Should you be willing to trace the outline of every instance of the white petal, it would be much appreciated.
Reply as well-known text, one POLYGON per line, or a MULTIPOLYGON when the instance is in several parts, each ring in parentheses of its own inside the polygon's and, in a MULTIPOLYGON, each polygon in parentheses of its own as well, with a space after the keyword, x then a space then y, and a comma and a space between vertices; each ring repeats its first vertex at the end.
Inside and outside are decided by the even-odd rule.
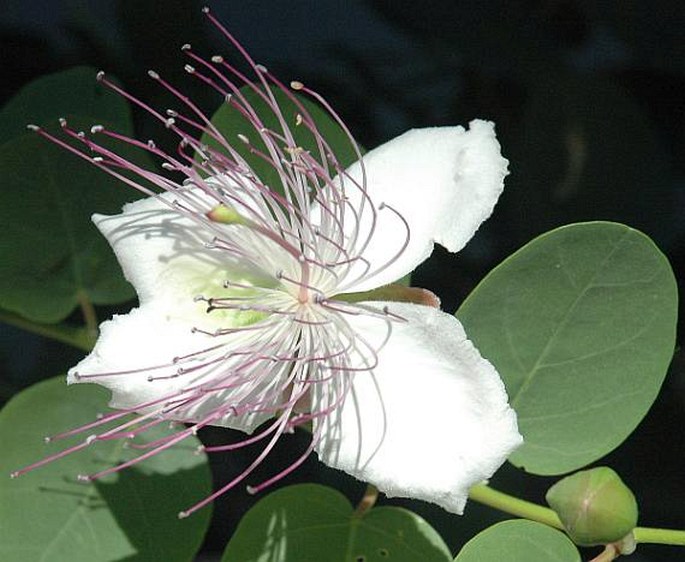
POLYGON ((191 325, 169 318, 164 318, 162 311, 156 312, 151 306, 134 309, 126 315, 117 315, 101 324, 99 338, 92 352, 69 372, 68 382, 91 381, 104 385, 113 391, 111 406, 119 408, 128 408, 176 392, 187 383, 181 379, 171 379, 163 381, 148 381, 148 376, 168 376, 178 368, 173 363, 174 358, 209 346, 209 336, 191 333, 191 325), (130 371, 137 371, 129 374, 108 376, 89 379, 86 376, 130 371))
POLYGON ((155 300, 177 304, 202 292, 206 284, 203 280, 214 276, 219 264, 214 254, 203 246, 208 237, 206 229, 163 202, 172 200, 172 194, 165 194, 157 198, 150 197, 125 205, 121 214, 112 216, 93 215, 92 220, 111 245, 122 267, 125 277, 134 285, 141 304, 155 300), (182 287, 183 292, 182 299, 177 298, 182 287))
MULTIPOLYGON (((227 278, 236 283, 254 283, 266 286, 274 280, 264 279, 262 274, 248 267, 229 252, 209 248, 205 245, 217 234, 207 225, 194 221, 165 203, 177 198, 174 194, 166 193, 156 198, 150 197, 125 205, 121 214, 112 216, 94 214, 92 219, 114 250, 126 278, 135 287, 141 306, 152 304, 167 315, 206 330, 248 323, 254 320, 254 314, 230 310, 217 310, 209 315, 205 314, 207 303, 195 301, 196 296, 216 297, 227 296, 229 292, 223 285, 227 278)), ((266 257, 276 253, 271 242, 248 232, 243 232, 266 257)), ((218 232, 243 227, 215 225, 218 232)), ((196 189, 191 195, 196 199, 201 196, 196 189)), ((209 210, 215 203, 210 202, 207 206, 209 210)))
MULTIPOLYGON (((134 408, 143 413, 155 408, 137 408, 142 404, 172 395, 197 382, 200 378, 187 375, 170 377, 187 364, 174 364, 174 358, 196 353, 221 343, 225 346, 216 353, 239 349, 246 344, 240 332, 214 339, 201 332, 192 333, 194 328, 211 333, 220 328, 232 328, 253 323, 261 317, 260 313, 227 309, 214 310, 208 315, 206 302, 196 301, 195 296, 222 297, 230 296, 231 290, 224 287, 223 282, 228 278, 235 282, 248 281, 249 272, 241 269, 232 255, 204 246, 213 236, 211 228, 192 220, 166 204, 178 196, 168 193, 155 198, 142 199, 124 206, 122 214, 113 216, 94 215, 93 220, 112 246, 127 278, 137 291, 141 306, 124 316, 117 316, 101 325, 101 333, 93 352, 70 372, 69 382, 78 382, 75 372, 83 376, 132 370, 131 374, 79 379, 85 382, 96 382, 112 390, 111 406, 117 408, 134 408)), ((204 397, 187 408, 173 411, 168 417, 182 421, 197 421, 222 404, 239 403, 239 393, 222 392, 204 397)), ((249 431, 270 416, 249 414, 238 417, 229 415, 212 423, 249 431)), ((196 371, 208 380, 217 373, 205 369, 196 371)), ((211 354, 199 356, 198 362, 210 360, 211 354)), ((195 189, 190 196, 197 200, 200 195, 195 189)), ((230 369, 230 361, 223 361, 223 369, 230 369)), ((248 332, 247 338, 255 337, 258 333, 248 332)), ((215 203, 208 202, 208 210, 215 203)), ((219 225, 226 229, 234 227, 219 225)))
MULTIPOLYGON (((131 311, 126 315, 117 315, 100 325, 100 335, 92 352, 68 373, 68 383, 93 382, 103 385, 112 391, 110 406, 119 409, 133 408, 140 414, 163 408, 178 393, 201 382, 210 381, 231 368, 230 361, 225 361, 208 369, 203 369, 174 377, 180 367, 187 368, 209 362, 211 358, 225 354, 225 349, 195 357, 195 361, 175 362, 177 358, 211 348, 221 341, 230 349, 239 348, 244 338, 240 333, 219 339, 200 333, 192 333, 191 324, 173 318, 153 306, 148 305, 131 311), (139 407, 152 401, 160 401, 151 407, 139 407), (98 375, 89 379, 88 375, 98 375)), ((235 393, 223 391, 213 394, 207 394, 186 408, 171 411, 166 418, 181 421, 197 421, 222 404, 236 403, 235 393)), ((262 414, 253 414, 236 417, 230 414, 211 424, 250 431, 271 416, 262 414)))
MULTIPOLYGON (((394 322, 389 340, 378 353, 378 366, 371 372, 361 371, 354 376, 352 388, 343 406, 326 421, 323 437, 317 448, 321 460, 377 487, 388 495, 423 499, 440 505, 452 512, 461 513, 471 486, 490 477, 521 442, 514 411, 509 406, 504 386, 493 366, 483 358, 467 338, 461 325, 455 318, 436 309, 404 303, 379 303, 388 305, 390 311, 405 318, 408 322, 394 322)), ((350 324, 367 340, 381 342, 387 333, 383 323, 365 316, 350 319, 350 324)), ((326 396, 318 396, 314 403, 325 403, 326 396)))
MULTIPOLYGON (((376 206, 386 204, 403 216, 408 225, 409 231, 395 213, 388 208, 379 210, 371 242, 362 252, 375 269, 384 265, 398 253, 409 236, 407 248, 383 270, 358 281, 345 292, 365 291, 395 281, 410 272, 430 255, 436 242, 453 252, 460 250, 472 237, 482 222, 490 216, 502 190, 508 162, 501 155, 493 124, 485 121, 473 120, 468 131, 461 127, 441 127, 411 130, 366 154, 363 159, 367 177, 367 194, 376 206)), ((344 180, 347 195, 352 205, 358 208, 361 200, 360 192, 348 180, 344 180)), ((371 230, 371 215, 368 204, 361 221, 362 235, 371 230)), ((361 169, 358 162, 347 171, 351 177, 361 182, 361 169)))

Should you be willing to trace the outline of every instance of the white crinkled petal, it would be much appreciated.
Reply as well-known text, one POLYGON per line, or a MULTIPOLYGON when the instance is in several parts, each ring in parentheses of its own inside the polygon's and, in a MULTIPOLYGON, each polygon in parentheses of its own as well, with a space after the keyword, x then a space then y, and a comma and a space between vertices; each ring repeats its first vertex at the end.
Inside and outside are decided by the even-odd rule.
MULTIPOLYGON (((231 294, 222 284, 227 278, 240 282, 247 275, 229 254, 205 247, 213 233, 207 226, 192 220, 168 205, 177 195, 166 193, 156 198, 150 197, 125 205, 121 214, 112 216, 94 215, 93 220, 113 248, 126 277, 134 285, 142 307, 102 323, 100 336, 92 353, 70 371, 69 382, 78 382, 73 374, 90 375, 133 370, 137 372, 80 380, 102 384, 112 391, 111 406, 117 408, 134 408, 142 413, 155 408, 138 408, 142 404, 170 396, 197 382, 193 377, 188 375, 163 379, 187 364, 174 364, 174 358, 199 352, 219 343, 227 345, 216 353, 241 347, 241 333, 214 339, 200 332, 192 333, 193 327, 206 332, 252 323, 257 319, 253 313, 230 310, 216 310, 207 315, 207 303, 195 301, 197 294, 218 297, 231 294)), ((241 397, 227 391, 207 395, 184 410, 175 411, 168 416, 182 421, 197 421, 222 404, 234 402, 241 397)), ((211 424, 250 431, 270 416, 252 414, 238 418, 230 415, 211 424)), ((222 374, 211 370, 198 370, 208 379, 222 374)), ((200 201, 201 195, 196 190, 186 192, 187 197, 200 201)), ((224 368, 231 368, 230 362, 224 362, 224 368)))
MULTIPOLYGON (((164 309, 169 317, 196 323, 194 327, 209 330, 252 321, 250 314, 231 310, 214 311, 211 315, 205 314, 206 303, 195 301, 196 296, 216 297, 227 296, 231 292, 224 287, 225 281, 250 283, 257 280, 265 285, 273 281, 263 277, 264 273, 246 268, 245 264, 229 252, 205 246, 216 234, 221 235, 223 230, 243 228, 239 226, 213 225, 215 231, 208 225, 191 219, 167 204, 177 198, 176 194, 166 193, 156 197, 145 198, 123 206, 121 214, 111 216, 93 215, 93 222, 107 239, 114 251, 126 278, 135 287, 141 306, 153 303, 157 309, 164 309)), ((268 256, 281 257, 270 241, 242 229, 242 240, 252 241, 253 248, 262 255, 266 264, 268 256)), ((198 190, 186 190, 186 196, 206 204, 207 209, 211 209, 217 202, 208 201, 198 190)), ((272 268, 275 272, 279 268, 274 264, 272 268)))
POLYGON ((173 200, 174 196, 168 193, 159 196, 146 198, 124 205, 121 214, 110 216, 94 214, 92 220, 111 245, 122 267, 125 276, 135 288, 142 305, 154 300, 161 305, 167 303, 169 310, 179 305, 183 306, 195 296, 207 288, 208 280, 215 280, 219 286, 219 273, 222 268, 220 256, 202 246, 209 238, 206 227, 188 218, 165 203, 173 200))
MULTIPOLYGON (((389 496, 413 497, 433 502, 452 512, 462 513, 470 486, 489 478, 523 440, 518 432, 515 412, 510 408, 504 386, 493 366, 483 358, 467 338, 461 325, 454 317, 435 309, 406 303, 365 303, 380 306, 387 304, 391 312, 405 318, 408 322, 393 322, 391 335, 378 354, 378 366, 371 372, 361 371, 354 376, 352 387, 342 407, 324 421, 323 436, 316 449, 322 461, 376 486, 389 496)), ((346 319, 365 340, 379 344, 388 332, 383 321, 363 315, 346 319)), ((314 396, 314 404, 326 404, 326 395, 314 396)))
MULTIPOLYGON (((427 128, 411 130, 371 151, 363 157, 367 180, 366 187, 369 198, 377 206, 385 203, 401 214, 409 225, 408 247, 397 257, 393 259, 406 239, 406 227, 394 212, 386 208, 378 211, 372 239, 361 255, 376 269, 391 260, 385 269, 361 279, 346 288, 346 292, 365 291, 395 281, 413 270, 429 256, 437 242, 453 253, 465 246, 483 221, 490 216, 502 190, 508 162, 501 155, 493 123, 474 119, 467 130, 460 126, 427 128)), ((359 190, 346 178, 345 191, 353 208, 358 209, 362 200, 359 190)), ((371 215, 368 204, 361 220, 360 240, 371 230, 371 215)), ((346 172, 361 184, 361 168, 357 162, 346 172)), ((349 275, 352 279, 364 269, 361 264, 349 275)), ((355 223, 348 218, 346 225, 348 229, 355 223)))
MULTIPOLYGON (((142 306, 125 315, 117 315, 101 324, 100 335, 92 352, 68 373, 68 383, 95 382, 113 391, 110 406, 119 409, 134 409, 140 414, 160 409, 177 394, 200 383, 215 380, 232 367, 227 360, 214 367, 172 378, 165 378, 177 372, 180 366, 189 367, 208 361, 208 356, 201 357, 195 362, 175 363, 174 358, 196 353, 216 345, 219 341, 226 344, 228 348, 240 346, 243 335, 239 333, 218 340, 204 334, 191 332, 191 324, 169 316, 163 311, 151 306, 142 306), (158 402, 153 406, 139 407, 150 402, 158 402), (96 379, 87 377, 96 374, 96 379)), ((179 421, 198 421, 222 404, 229 404, 237 399, 236 392, 223 391, 215 394, 207 394, 186 408, 170 412, 167 417, 179 421)), ((211 425, 219 425, 249 432, 271 416, 262 414, 252 414, 235 417, 229 413, 223 419, 214 421, 211 425)), ((226 350, 218 350, 219 355, 226 350)))
POLYGON ((125 277, 134 285, 141 304, 166 296, 169 284, 164 282, 170 270, 183 260, 191 250, 194 252, 201 248, 202 232, 200 226, 162 202, 162 198, 170 201, 171 195, 165 194, 157 198, 151 197, 138 200, 124 206, 121 214, 110 216, 94 214, 92 220, 111 245, 122 267, 125 277))

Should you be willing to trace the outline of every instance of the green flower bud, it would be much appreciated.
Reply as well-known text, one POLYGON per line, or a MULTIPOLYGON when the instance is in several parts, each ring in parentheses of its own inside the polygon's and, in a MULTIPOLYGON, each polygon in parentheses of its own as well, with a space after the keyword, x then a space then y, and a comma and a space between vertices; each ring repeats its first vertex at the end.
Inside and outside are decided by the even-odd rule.
POLYGON ((549 489, 546 495, 547 502, 558 515, 571 539, 578 545, 588 546, 612 543, 621 540, 633 530, 637 523, 638 511, 636 500, 632 492, 623 482, 615 471, 607 467, 599 467, 578 472, 559 481, 549 489))
POLYGON ((247 220, 232 207, 223 204, 219 204, 207 213, 206 216, 212 221, 224 224, 236 224, 243 225, 247 224, 247 220))

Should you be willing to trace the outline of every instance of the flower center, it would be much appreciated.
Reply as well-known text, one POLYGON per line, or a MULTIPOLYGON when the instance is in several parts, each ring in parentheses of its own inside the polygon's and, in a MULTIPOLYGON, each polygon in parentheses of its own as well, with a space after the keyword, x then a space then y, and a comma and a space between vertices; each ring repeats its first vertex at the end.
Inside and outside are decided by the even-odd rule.
MULTIPOLYGON (((241 248, 241 267, 247 266, 257 273, 249 282, 223 281, 223 297, 207 300, 211 310, 237 306, 239 310, 251 310, 269 314, 285 313, 300 316, 318 316, 321 311, 315 311, 328 294, 334 294, 337 274, 316 255, 318 248, 314 242, 307 244, 302 241, 302 232, 298 233, 300 238, 292 244, 287 233, 271 224, 262 224, 224 203, 219 203, 204 215, 223 229, 222 235, 215 238, 213 246, 219 249, 241 248)), ((308 230, 315 230, 311 225, 307 225, 308 230)))

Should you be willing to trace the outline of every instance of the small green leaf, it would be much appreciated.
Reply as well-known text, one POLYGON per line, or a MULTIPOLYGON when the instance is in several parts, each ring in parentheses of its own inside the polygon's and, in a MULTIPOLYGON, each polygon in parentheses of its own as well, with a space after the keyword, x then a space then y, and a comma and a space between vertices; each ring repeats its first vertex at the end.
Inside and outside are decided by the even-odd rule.
MULTIPOLYGON (((14 479, 8 477, 8 473, 80 441, 43 443, 44 436, 94 421, 98 412, 106 411, 107 391, 99 386, 80 384, 68 388, 62 376, 35 385, 13 398, 0 413, 0 441, 4 445, 0 459, 0 534, 0 559, 15 562, 33 562, 37 560, 61 560, 73 562, 147 562, 153 559, 168 562, 187 562, 197 551, 210 520, 210 509, 204 509, 187 519, 179 520, 176 514, 211 492, 211 479, 206 456, 193 454, 199 442, 194 438, 124 471, 87 484, 76 482, 76 474, 98 471, 130 458, 132 453, 124 449, 120 440, 99 443, 14 479)), ((149 440, 161 437, 168 429, 150 433, 149 440)))
POLYGON ((45 126, 56 123, 58 118, 70 115, 78 115, 90 118, 93 125, 99 120, 120 124, 129 123, 128 127, 120 132, 131 133, 131 116, 129 106, 123 98, 98 84, 96 80, 97 70, 89 67, 76 67, 71 69, 39 78, 23 88, 0 110, 0 144, 25 133, 27 124, 45 126))
POLYGON ((581 562, 580 554, 571 541, 561 532, 545 525, 536 522, 525 520, 508 520, 494 525, 478 534, 463 547, 454 562, 581 562))
POLYGON ((319 485, 303 484, 284 488, 270 494, 256 504, 242 519, 223 556, 222 562, 252 562, 267 560, 271 562, 417 562, 443 562, 451 560, 449 550, 435 530, 420 517, 405 509, 393 507, 376 507, 362 516, 356 516, 348 500, 337 491, 319 485))
POLYGON ((535 474, 558 474, 581 468, 615 449, 640 422, 657 396, 673 354, 677 311, 677 290, 673 273, 666 258, 645 235, 622 224, 595 222, 566 226, 538 237, 502 263, 485 278, 462 305, 457 314, 477 347, 497 368, 505 382, 512 405, 517 412, 525 444, 512 455, 510 462, 535 474))
MULTIPOLYGON (((273 165, 265 161, 262 157, 252 153, 249 147, 240 140, 238 135, 245 135, 254 147, 268 154, 265 143, 261 140, 259 131, 237 110, 228 104, 223 104, 210 120, 238 153, 243 157, 263 183, 276 191, 281 192, 281 180, 273 165)), ((346 134, 327 112, 301 94, 294 94, 310 114, 320 134, 326 141, 341 166, 345 168, 357 160, 357 156, 346 134)), ((279 89, 271 88, 286 123, 292 132, 295 143, 304 150, 308 151, 320 161, 319 150, 315 137, 304 124, 296 125, 297 115, 302 112, 291 99, 279 89)), ((279 134, 283 134, 282 127, 273 111, 260 96, 245 85, 240 91, 259 117, 263 126, 279 134)), ((210 136, 205 134, 200 141, 221 152, 225 150, 210 136)), ((332 176, 337 175, 333 169, 332 176)))

